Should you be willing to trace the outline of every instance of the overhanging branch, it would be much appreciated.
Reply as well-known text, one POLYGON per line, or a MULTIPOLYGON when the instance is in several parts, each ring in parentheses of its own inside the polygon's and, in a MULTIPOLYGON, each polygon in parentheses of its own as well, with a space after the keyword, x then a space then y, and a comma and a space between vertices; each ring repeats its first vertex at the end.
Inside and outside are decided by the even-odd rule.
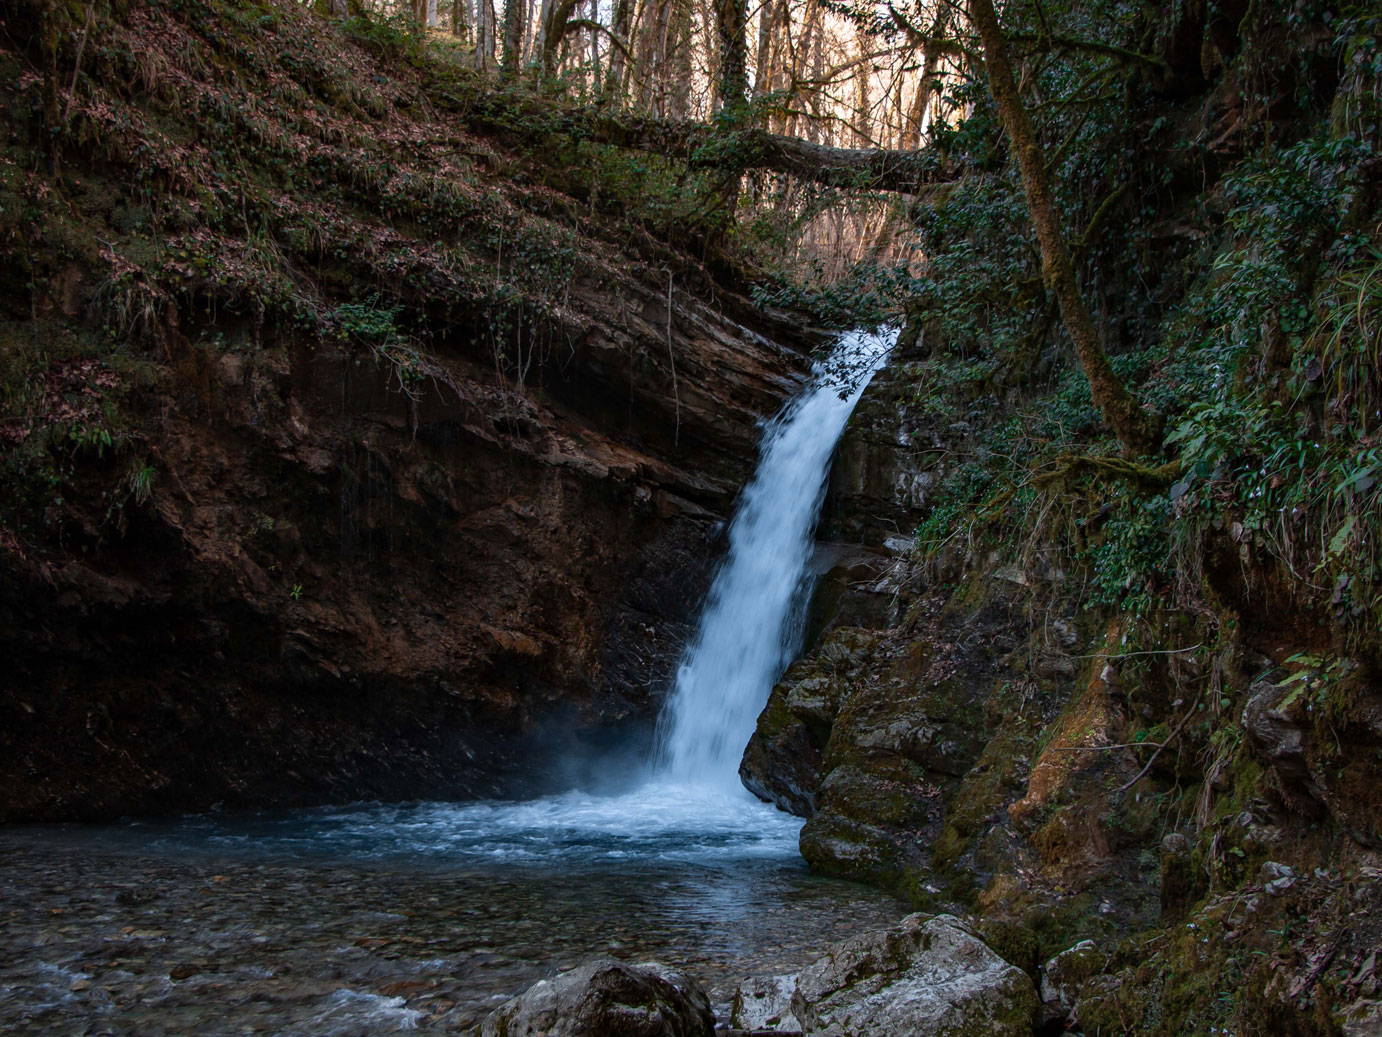
POLYGON ((629 115, 616 115, 589 109, 567 108, 558 114, 554 125, 552 111, 534 112, 531 121, 510 107, 513 97, 492 99, 469 110, 469 120, 484 129, 505 136, 552 133, 574 139, 651 153, 686 162, 693 169, 735 171, 770 170, 838 189, 883 191, 916 194, 938 184, 954 182, 960 173, 957 167, 930 150, 849 149, 826 146, 756 128, 727 129, 713 124, 667 121, 629 115))

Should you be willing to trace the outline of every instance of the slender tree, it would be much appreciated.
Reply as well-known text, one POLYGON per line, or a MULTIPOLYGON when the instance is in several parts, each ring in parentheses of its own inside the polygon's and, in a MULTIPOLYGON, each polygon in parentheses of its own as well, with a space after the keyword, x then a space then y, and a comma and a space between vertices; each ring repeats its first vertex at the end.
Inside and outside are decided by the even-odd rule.
POLYGON ((625 91, 627 68, 628 64, 626 50, 628 46, 634 11, 634 0, 615 0, 612 15, 612 33, 615 43, 610 52, 603 88, 603 97, 606 102, 619 99, 625 91))
POLYGON ((693 39, 693 0, 672 0, 672 19, 669 30, 670 48, 665 67, 669 79, 668 114, 671 119, 681 120, 689 118, 692 112, 691 102, 694 37, 693 39))
POLYGON ((496 13, 493 0, 476 0, 477 37, 475 55, 476 68, 485 72, 492 67, 493 61, 496 20, 496 13))
POLYGON ((930 31, 930 40, 922 42, 923 62, 922 74, 918 82, 910 112, 903 129, 901 147, 915 149, 920 147, 927 122, 927 114, 934 96, 935 82, 944 50, 934 42, 946 33, 952 10, 948 3, 939 3, 936 9, 930 31))
POLYGON ((747 102, 749 88, 747 62, 747 0, 715 0, 716 32, 719 55, 719 67, 716 85, 716 106, 727 123, 736 124, 742 119, 747 102))
POLYGON ((1022 182, 1040 249, 1044 279, 1057 300, 1063 322, 1073 342, 1079 362, 1090 385, 1093 402, 1127 454, 1148 453, 1156 445, 1157 429, 1150 415, 1141 408, 1114 371, 1098 337, 1091 315, 1081 296, 1074 267, 1064 241, 1044 158, 1031 121, 1023 104, 1008 56, 1007 47, 992 0, 969 0, 970 17, 980 37, 990 91, 1019 164, 1022 182))
POLYGON ((506 0, 500 72, 501 80, 511 80, 516 77, 521 56, 526 0, 506 0))

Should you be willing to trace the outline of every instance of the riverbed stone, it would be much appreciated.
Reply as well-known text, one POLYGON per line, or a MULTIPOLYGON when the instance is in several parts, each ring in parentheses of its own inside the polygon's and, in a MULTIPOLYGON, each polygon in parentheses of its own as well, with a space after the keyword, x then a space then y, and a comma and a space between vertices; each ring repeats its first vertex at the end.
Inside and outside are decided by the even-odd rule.
POLYGON ((731 1005, 731 1027, 752 1031, 801 1031, 801 1024, 792 1011, 791 1002, 796 986, 796 974, 752 978, 741 983, 736 990, 731 1005))
POLYGON ((1032 981, 1022 970, 1004 961, 955 916, 912 914, 892 928, 865 933, 834 945, 822 958, 798 974, 791 1008, 805 1032, 822 1037, 1027 1037, 1040 1002, 1032 981))
POLYGON ((481 1037, 711 1037, 715 1023, 707 990, 694 978, 655 962, 633 964, 600 958, 553 978, 538 982, 488 1015, 481 1028, 481 1037))

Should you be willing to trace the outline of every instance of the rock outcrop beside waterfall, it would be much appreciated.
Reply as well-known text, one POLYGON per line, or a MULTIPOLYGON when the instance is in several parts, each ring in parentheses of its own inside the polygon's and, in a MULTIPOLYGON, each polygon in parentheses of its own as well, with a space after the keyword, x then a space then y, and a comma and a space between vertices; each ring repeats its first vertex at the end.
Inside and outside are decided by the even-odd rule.
MULTIPOLYGON (((129 133, 83 114, 92 142, 64 157, 65 181, 0 184, 2 219, 27 211, 24 238, 0 227, 1 376, 29 402, 0 418, 0 711, 0 820, 110 818, 133 813, 383 798, 494 796, 565 787, 585 774, 557 769, 556 760, 607 755, 648 728, 719 551, 719 525, 753 464, 761 420, 795 390, 806 367, 803 332, 749 305, 743 284, 592 210, 534 179, 556 172, 491 140, 461 132, 429 95, 428 69, 396 64, 302 6, 267 4, 254 31, 226 37, 217 10, 197 4, 137 6, 127 18, 97 18, 87 54, 167 74, 162 88, 104 73, 90 78, 92 112, 119 110, 129 133), (219 215, 227 182, 264 184, 252 233, 242 225, 244 198, 219 215), (172 154, 173 182, 150 195, 133 187, 152 154, 172 154), (182 101, 216 97, 214 117, 182 101), (251 145, 236 113, 256 112, 251 145), (235 167, 206 172, 208 153, 235 167)), ((0 96, 15 149, 47 154, 27 81, 0 96)), ((18 68, 28 23, 13 22, 1 56, 18 68)))

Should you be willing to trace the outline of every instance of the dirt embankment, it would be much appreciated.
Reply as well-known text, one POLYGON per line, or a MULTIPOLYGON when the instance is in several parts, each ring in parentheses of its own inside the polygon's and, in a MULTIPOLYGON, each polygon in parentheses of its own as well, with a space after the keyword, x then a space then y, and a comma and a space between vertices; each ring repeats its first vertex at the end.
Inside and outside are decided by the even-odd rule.
POLYGON ((41 55, 21 11, 0 50, 0 99, 10 137, 0 165, 0 377, 0 659, 0 820, 91 818, 228 805, 298 804, 356 798, 497 795, 568 781, 565 758, 645 734, 717 549, 718 525, 752 462, 758 419, 775 409, 803 367, 800 335, 753 313, 735 285, 657 242, 636 224, 547 186, 560 158, 518 154, 464 131, 437 103, 442 72, 411 66, 291 4, 246 8, 148 4, 58 35, 64 64, 59 127, 46 118, 41 55))

